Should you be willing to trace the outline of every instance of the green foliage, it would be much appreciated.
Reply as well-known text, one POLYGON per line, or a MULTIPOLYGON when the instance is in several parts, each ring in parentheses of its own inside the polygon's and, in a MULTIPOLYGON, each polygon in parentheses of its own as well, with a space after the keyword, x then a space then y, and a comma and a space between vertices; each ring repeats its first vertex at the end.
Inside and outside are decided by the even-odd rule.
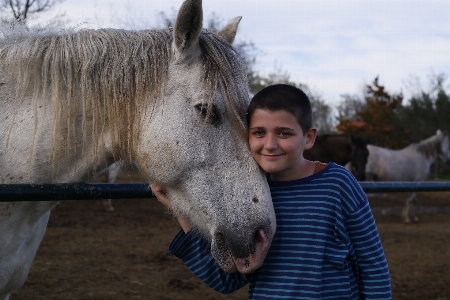
POLYGON ((450 95, 444 90, 440 90, 435 101, 436 113, 436 117, 438 125, 438 129, 439 128, 446 131, 450 134, 450 95))
POLYGON ((364 100, 360 98, 356 95, 345 94, 340 96, 344 99, 336 106, 338 114, 336 117, 337 121, 339 122, 347 120, 362 121, 358 113, 358 112, 366 109, 366 104, 364 100))
POLYGON ((405 128, 398 122, 397 111, 402 104, 403 94, 392 95, 386 91, 385 87, 380 84, 377 76, 371 85, 366 85, 364 93, 364 102, 358 100, 347 95, 340 107, 340 123, 338 127, 340 131, 351 133, 370 140, 370 143, 384 147, 397 149, 403 147, 407 141, 404 138, 405 128), (344 118, 346 117, 353 117, 353 121, 361 121, 356 123, 344 118))
POLYGON ((409 129, 408 135, 410 140, 413 142, 417 142, 436 133, 437 128, 445 131, 450 132, 450 95, 446 92, 444 84, 447 77, 445 74, 430 75, 430 87, 428 92, 422 90, 418 94, 413 96, 409 101, 408 105, 401 108, 399 112, 399 118, 400 122, 409 129))
POLYGON ((378 77, 376 77, 371 85, 366 85, 366 94, 365 98, 366 102, 366 108, 358 112, 358 114, 367 125, 365 128, 369 131, 365 135, 370 134, 372 144, 380 145, 388 148, 397 149, 404 147, 407 142, 403 139, 405 130, 402 125, 398 122, 397 115, 397 110, 402 104, 403 96, 402 94, 392 95, 387 92, 384 86, 380 85, 378 81, 378 77))
POLYGON ((427 92, 420 86, 415 86, 416 94, 410 98, 404 106, 402 93, 392 95, 386 91, 385 87, 379 84, 378 76, 371 85, 366 86, 363 100, 356 96, 343 95, 343 100, 338 107, 338 130, 358 135, 365 138, 370 138, 370 143, 389 148, 396 149, 402 148, 411 143, 423 140, 435 134, 438 129, 450 132, 450 96, 444 85, 447 78, 446 74, 431 75, 430 76, 430 86, 427 92))
MULTIPOLYGON (((309 95, 311 102, 313 114, 313 120, 314 124, 318 129, 318 134, 325 134, 334 132, 334 126, 331 112, 331 108, 324 100, 313 95, 309 95)), ((309 93, 309 90, 305 91, 309 93)))

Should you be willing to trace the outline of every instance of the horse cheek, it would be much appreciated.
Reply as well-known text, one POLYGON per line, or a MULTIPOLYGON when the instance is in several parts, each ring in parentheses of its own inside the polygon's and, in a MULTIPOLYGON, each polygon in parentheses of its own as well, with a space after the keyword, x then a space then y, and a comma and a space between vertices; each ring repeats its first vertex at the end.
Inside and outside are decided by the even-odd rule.
POLYGON ((148 178, 150 182, 157 182, 164 185, 172 185, 176 184, 180 181, 179 174, 183 172, 179 162, 177 162, 177 157, 179 157, 179 153, 175 150, 173 146, 165 142, 159 142, 157 147, 152 147, 152 151, 142 151, 138 157, 138 165, 142 173, 148 178))

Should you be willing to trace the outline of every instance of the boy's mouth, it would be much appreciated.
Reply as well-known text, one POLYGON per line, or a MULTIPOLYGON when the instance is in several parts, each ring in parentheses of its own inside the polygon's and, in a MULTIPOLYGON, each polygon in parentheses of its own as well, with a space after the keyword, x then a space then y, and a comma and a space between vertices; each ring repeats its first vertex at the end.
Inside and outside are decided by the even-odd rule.
POLYGON ((271 159, 276 158, 282 156, 282 154, 265 154, 261 153, 262 156, 266 158, 271 159))

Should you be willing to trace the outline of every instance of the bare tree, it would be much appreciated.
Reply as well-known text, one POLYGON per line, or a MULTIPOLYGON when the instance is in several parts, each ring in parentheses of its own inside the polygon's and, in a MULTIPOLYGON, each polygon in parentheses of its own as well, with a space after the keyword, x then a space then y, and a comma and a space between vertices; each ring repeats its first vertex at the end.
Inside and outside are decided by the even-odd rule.
POLYGON ((65 1, 63 0, 0 0, 0 11, 8 11, 12 12, 13 16, 16 21, 23 22, 31 15, 37 13, 44 12, 50 9, 56 4, 65 1))

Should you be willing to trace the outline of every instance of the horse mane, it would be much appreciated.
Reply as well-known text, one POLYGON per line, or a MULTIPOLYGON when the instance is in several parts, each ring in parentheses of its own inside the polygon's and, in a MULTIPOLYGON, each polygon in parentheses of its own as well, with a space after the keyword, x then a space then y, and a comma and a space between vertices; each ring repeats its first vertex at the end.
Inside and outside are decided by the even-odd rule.
MULTIPOLYGON (((65 31, 46 33, 31 33, 6 35, 0 42, 0 57, 5 66, 17 71, 16 101, 18 106, 24 101, 26 92, 30 95, 35 117, 35 137, 38 127, 37 108, 40 104, 46 106, 49 100, 53 111, 52 151, 53 161, 60 161, 65 153, 63 149, 70 151, 75 133, 75 122, 81 120, 83 127, 83 152, 88 144, 94 145, 93 156, 98 157, 97 141, 104 141, 103 133, 109 128, 112 144, 119 147, 112 149, 115 160, 131 158, 132 150, 142 128, 141 122, 135 122, 140 113, 146 113, 149 104, 153 105, 152 112, 163 91, 167 80, 168 68, 172 53, 172 29, 132 31, 117 29, 100 29, 98 30, 65 31)), ((211 105, 215 89, 219 87, 224 96, 225 107, 234 124, 240 128, 240 132, 245 135, 244 113, 248 102, 248 91, 237 83, 246 81, 242 60, 235 50, 225 41, 216 35, 203 30, 199 38, 205 72, 204 80, 211 105)), ((35 143, 33 139, 32 150, 35 143)))
POLYGON ((441 134, 436 134, 428 138, 417 143, 413 143, 406 147, 406 148, 413 149, 423 154, 427 157, 432 157, 434 158, 441 154, 442 154, 442 147, 441 149, 442 141, 444 136, 441 134))

